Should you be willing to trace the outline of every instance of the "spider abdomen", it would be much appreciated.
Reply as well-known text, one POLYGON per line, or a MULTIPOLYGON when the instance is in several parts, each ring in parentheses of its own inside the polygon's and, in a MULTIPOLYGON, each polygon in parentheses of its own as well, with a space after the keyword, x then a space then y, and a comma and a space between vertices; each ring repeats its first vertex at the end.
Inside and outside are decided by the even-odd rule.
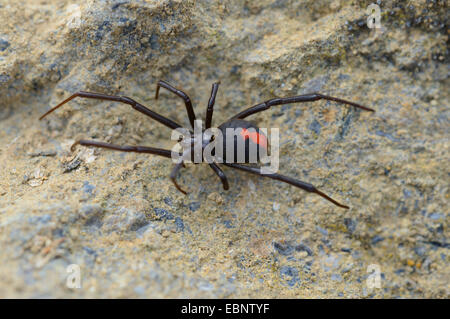
POLYGON ((239 119, 233 119, 224 123, 218 127, 221 131, 223 136, 223 160, 227 162, 227 153, 230 157, 234 155, 233 163, 257 163, 263 155, 267 155, 268 145, 268 141, 266 135, 255 125, 251 122, 239 119))

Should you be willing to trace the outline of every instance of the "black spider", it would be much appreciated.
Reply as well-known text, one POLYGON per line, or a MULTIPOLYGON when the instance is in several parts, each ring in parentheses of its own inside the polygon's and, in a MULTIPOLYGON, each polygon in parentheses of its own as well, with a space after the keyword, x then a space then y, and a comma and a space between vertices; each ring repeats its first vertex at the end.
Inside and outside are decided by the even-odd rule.
MULTIPOLYGON (((307 94, 284 98, 274 98, 253 106, 235 115, 218 127, 226 137, 225 129, 230 128, 241 128, 241 130, 253 130, 256 134, 256 139, 252 139, 260 146, 267 147, 267 140, 255 125, 243 119, 251 115, 268 109, 273 106, 301 102, 308 102, 323 99, 337 102, 353 106, 368 111, 374 112, 374 110, 356 103, 338 98, 317 93, 307 94)), ((129 105, 136 110, 172 129, 182 128, 180 124, 158 114, 132 99, 125 96, 118 96, 79 91, 60 103, 40 117, 40 120, 64 104, 77 97, 115 101, 124 103, 129 105)), ((254 174, 267 177, 287 183, 302 189, 308 192, 316 193, 331 202, 340 207, 348 209, 349 207, 339 203, 317 189, 312 185, 290 177, 274 173, 272 174, 262 174, 260 168, 238 164, 234 161, 229 163, 224 159, 223 165, 234 168, 254 174)), ((79 140, 72 145, 71 150, 77 145, 91 146, 128 152, 145 153, 153 154, 171 158, 172 151, 158 148, 139 146, 122 146, 101 142, 86 140, 79 140)), ((183 99, 185 104, 191 126, 194 128, 194 122, 196 118, 191 101, 187 94, 164 81, 159 81, 157 85, 155 99, 158 98, 160 87, 164 88, 177 95, 183 99)), ((208 104, 206 114, 205 125, 201 138, 202 151, 206 144, 211 141, 211 136, 203 134, 211 125, 214 105, 219 83, 214 83, 208 104)), ((207 163, 218 176, 221 180, 225 190, 229 189, 227 177, 215 162, 207 163)), ((248 134, 243 134, 235 136, 234 147, 236 147, 236 138, 242 138, 245 145, 245 163, 249 163, 249 142, 252 136, 248 134)), ((180 160, 174 167, 170 175, 172 181, 177 189, 186 195, 186 192, 180 188, 176 181, 176 175, 184 163, 180 160)), ((193 146, 196 141, 196 138, 191 131, 190 141, 193 146)), ((226 145, 226 139, 224 139, 224 148, 226 145)), ((192 145, 190 152, 193 153, 192 145)))

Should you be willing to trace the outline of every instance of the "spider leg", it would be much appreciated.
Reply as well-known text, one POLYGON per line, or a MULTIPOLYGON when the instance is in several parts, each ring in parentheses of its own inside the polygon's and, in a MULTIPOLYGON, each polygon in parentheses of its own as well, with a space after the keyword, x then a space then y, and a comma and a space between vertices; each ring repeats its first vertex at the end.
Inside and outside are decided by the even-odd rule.
POLYGON ((170 175, 170 178, 176 188, 181 192, 186 195, 188 193, 182 189, 181 188, 178 184, 176 180, 176 178, 177 174, 181 167, 184 167, 184 165, 182 161, 178 163, 173 167, 173 168, 170 175))
POLYGON ((206 115, 205 120, 205 129, 209 129, 211 126, 215 100, 220 82, 217 82, 212 85, 212 89, 210 98, 208 103, 206 115))
MULTIPOLYGON (((77 140, 71 147, 71 151, 74 151, 77 145, 90 146, 121 151, 127 152, 146 153, 157 155, 169 158, 171 158, 172 151, 163 149, 150 147, 140 146, 121 146, 113 144, 108 143, 89 140, 77 140)), ((187 193, 182 190, 179 186, 176 181, 176 176, 180 168, 184 166, 184 162, 179 162, 181 163, 176 164, 170 175, 172 181, 178 190, 185 194, 187 193)))
POLYGON ((349 207, 345 205, 339 203, 328 196, 322 192, 318 190, 311 184, 300 181, 290 177, 274 173, 275 174, 262 174, 259 168, 251 167, 237 164, 233 163, 223 163, 224 165, 251 173, 257 175, 281 181, 302 189, 308 192, 317 194, 338 206, 349 210, 349 207))
POLYGON ((209 163, 209 165, 214 171, 218 176, 220 178, 223 185, 224 190, 228 190, 229 188, 228 180, 226 176, 222 170, 220 169, 216 163, 209 163))
POLYGON ((163 149, 143 146, 121 146, 113 144, 103 142, 88 140, 77 140, 71 147, 71 151, 74 151, 76 146, 79 145, 96 147, 108 149, 121 151, 128 152, 145 153, 157 155, 169 158, 171 158, 171 151, 163 149))
POLYGON ((315 101, 322 99, 333 101, 349 105, 368 111, 375 112, 373 109, 369 108, 353 102, 338 98, 321 94, 322 93, 310 93, 312 94, 307 94, 290 97, 284 98, 277 98, 271 99, 253 106, 245 110, 244 110, 232 117, 232 119, 242 119, 259 112, 267 110, 271 107, 277 105, 315 101))
POLYGON ((160 87, 162 87, 182 98, 184 100, 189 119, 192 128, 194 128, 194 122, 196 118, 191 101, 188 95, 182 91, 174 87, 170 84, 164 81, 160 80, 159 80, 157 84, 155 96, 155 99, 158 99, 160 87))
POLYGON ((175 122, 156 113, 139 103, 130 98, 125 96, 121 96, 109 95, 98 93, 80 91, 75 93, 63 101, 59 104, 48 111, 39 118, 40 121, 49 114, 68 102, 77 97, 81 97, 85 98, 105 100, 121 102, 130 105, 134 109, 144 114, 166 126, 172 129, 176 129, 182 126, 175 122))

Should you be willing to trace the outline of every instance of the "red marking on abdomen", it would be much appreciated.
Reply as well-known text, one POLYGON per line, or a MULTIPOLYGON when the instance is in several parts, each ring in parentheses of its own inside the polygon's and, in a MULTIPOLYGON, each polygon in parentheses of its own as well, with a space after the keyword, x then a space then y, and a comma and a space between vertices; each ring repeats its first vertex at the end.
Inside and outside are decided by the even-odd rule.
POLYGON ((245 140, 249 138, 255 143, 265 148, 267 148, 267 140, 265 136, 256 132, 251 132, 244 128, 243 128, 240 133, 240 134, 244 139, 245 140))

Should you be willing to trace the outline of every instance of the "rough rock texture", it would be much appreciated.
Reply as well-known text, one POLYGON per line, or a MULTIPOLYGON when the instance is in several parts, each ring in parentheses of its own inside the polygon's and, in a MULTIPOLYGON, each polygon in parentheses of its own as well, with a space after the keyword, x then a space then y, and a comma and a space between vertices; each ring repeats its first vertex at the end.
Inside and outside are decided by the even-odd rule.
POLYGON ((217 0, 141 0, 35 1, 0 0, 0 246, 0 297, 286 297, 290 298, 367 297, 449 297, 449 99, 448 8, 445 1, 380 1, 382 30, 377 33, 366 26, 368 1, 217 0), (198 115, 204 116, 212 82, 221 80, 213 122, 216 126, 243 108, 270 98, 317 91, 353 100, 376 109, 374 114, 329 102, 284 105, 250 118, 263 127, 281 128, 281 172, 312 183, 352 208, 344 211, 319 197, 281 183, 224 168, 233 187, 227 193, 209 167, 188 165, 178 180, 191 192, 185 197, 168 181, 171 160, 153 156, 78 147, 72 154, 69 149, 74 139, 85 138, 121 144, 146 145, 171 148, 170 130, 122 104, 76 99, 39 123, 38 116, 78 89, 127 95, 184 125, 189 125, 182 100, 163 90, 159 100, 153 100, 157 79, 165 79, 189 93, 198 115), (67 265, 80 265, 82 289, 67 288, 67 265), (381 288, 368 287, 369 264, 380 268, 381 288))

